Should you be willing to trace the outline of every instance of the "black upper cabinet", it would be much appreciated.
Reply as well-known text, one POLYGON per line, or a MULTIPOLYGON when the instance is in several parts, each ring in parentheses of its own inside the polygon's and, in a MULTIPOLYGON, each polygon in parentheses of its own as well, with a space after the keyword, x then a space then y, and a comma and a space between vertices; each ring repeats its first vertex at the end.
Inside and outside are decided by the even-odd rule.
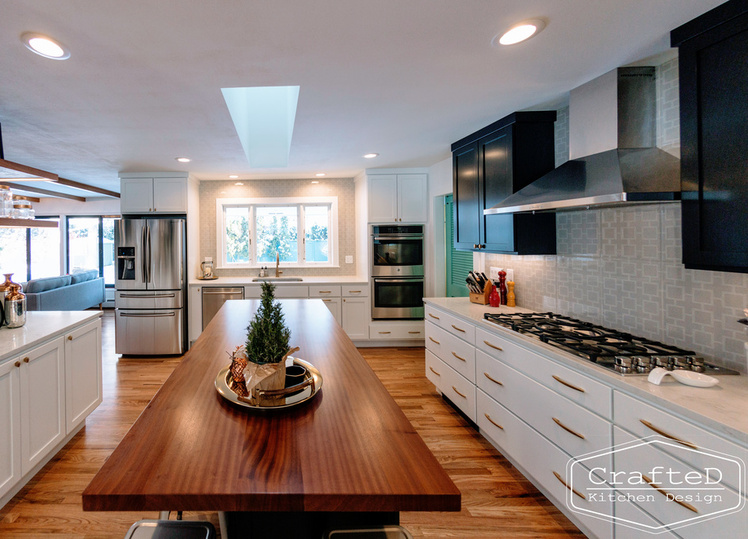
POLYGON ((554 133, 555 111, 516 112, 453 144, 453 180, 455 243, 455 249, 518 254, 556 254, 555 213, 483 215, 483 210, 493 206, 554 168, 554 133))
POLYGON ((671 45, 679 47, 681 146, 683 262, 687 268, 740 272, 748 272, 748 3, 743 0, 728 2, 671 32, 671 45))

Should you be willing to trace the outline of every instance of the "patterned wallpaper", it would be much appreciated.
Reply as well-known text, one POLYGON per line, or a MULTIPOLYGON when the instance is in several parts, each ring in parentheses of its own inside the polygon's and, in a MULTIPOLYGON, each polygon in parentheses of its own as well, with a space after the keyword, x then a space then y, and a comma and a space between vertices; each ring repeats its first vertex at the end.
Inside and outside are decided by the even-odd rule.
MULTIPOLYGON (((245 180, 242 186, 235 185, 236 181, 201 181, 199 190, 200 206, 200 260, 207 256, 217 260, 216 245, 216 198, 284 197, 315 196, 338 196, 339 262, 339 268, 284 268, 284 276, 338 276, 355 274, 355 212, 353 179, 320 179, 318 184, 312 184, 311 180, 297 179, 285 180, 245 180), (353 263, 345 264, 345 255, 353 256, 353 263)), ((217 269, 216 275, 236 277, 255 276, 259 271, 252 269, 217 269)))
MULTIPOLYGON (((532 309, 556 312, 693 350, 717 364, 748 373, 748 361, 743 343, 748 340, 748 332, 737 321, 748 306, 748 274, 685 269, 681 262, 681 220, 679 203, 599 209, 557 213, 557 256, 520 256, 485 254, 477 255, 476 266, 487 274, 490 266, 514 269, 518 305, 532 309)), ((658 67, 658 146, 679 155, 678 92, 677 58, 658 67)), ((568 108, 565 117, 560 111, 557 126, 556 140, 568 138, 568 108)))

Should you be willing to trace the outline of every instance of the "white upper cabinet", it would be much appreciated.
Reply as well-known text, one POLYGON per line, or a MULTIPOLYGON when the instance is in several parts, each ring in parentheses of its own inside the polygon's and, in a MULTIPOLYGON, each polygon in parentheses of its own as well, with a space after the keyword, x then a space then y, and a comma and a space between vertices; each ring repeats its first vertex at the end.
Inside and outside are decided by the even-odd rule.
POLYGON ((425 223, 427 219, 427 174, 382 174, 382 175, 368 175, 368 223, 425 223))
POLYGON ((120 201, 122 214, 142 213, 169 213, 180 214, 187 213, 187 176, 176 173, 170 176, 137 174, 137 175, 120 177, 121 195, 120 201))

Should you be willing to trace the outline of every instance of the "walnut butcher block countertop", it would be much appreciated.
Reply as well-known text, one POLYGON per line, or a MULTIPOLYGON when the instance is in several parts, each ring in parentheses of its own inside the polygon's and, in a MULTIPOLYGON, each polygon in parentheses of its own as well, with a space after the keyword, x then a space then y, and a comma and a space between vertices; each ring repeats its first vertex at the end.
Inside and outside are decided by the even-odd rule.
POLYGON ((459 511, 461 494, 321 300, 280 300, 291 333, 291 345, 301 347, 297 355, 317 366, 323 378, 322 390, 309 402, 293 408, 263 412, 236 407, 222 398, 213 387, 217 372, 229 362, 227 352, 245 341, 246 327, 260 303, 256 300, 227 302, 181 362, 83 493, 84 510, 105 510, 320 511, 459 511))

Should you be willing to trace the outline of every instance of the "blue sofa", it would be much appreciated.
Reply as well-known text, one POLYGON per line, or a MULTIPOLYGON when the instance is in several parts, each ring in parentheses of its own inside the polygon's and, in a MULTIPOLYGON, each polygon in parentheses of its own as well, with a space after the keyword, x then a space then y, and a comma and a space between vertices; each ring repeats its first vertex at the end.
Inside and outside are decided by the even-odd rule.
POLYGON ((23 291, 26 295, 27 310, 31 311, 76 310, 84 310, 98 305, 100 309, 105 299, 105 290, 104 279, 100 277, 98 270, 87 270, 57 277, 42 278, 30 280, 23 287, 23 291))

